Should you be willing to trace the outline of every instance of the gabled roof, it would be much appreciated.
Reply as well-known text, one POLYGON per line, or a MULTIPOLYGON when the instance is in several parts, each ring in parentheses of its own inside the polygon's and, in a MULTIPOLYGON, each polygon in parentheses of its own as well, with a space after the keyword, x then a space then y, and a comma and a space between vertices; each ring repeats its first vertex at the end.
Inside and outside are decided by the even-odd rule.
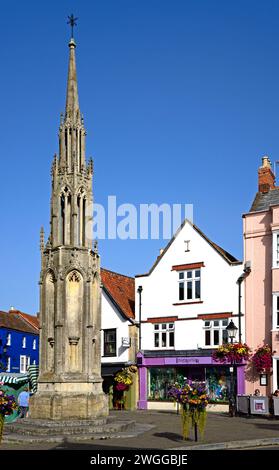
POLYGON ((38 316, 35 316, 22 312, 18 310, 17 310, 13 312, 15 312, 20 316, 29 324, 36 329, 39 330, 39 321, 37 317, 38 316))
POLYGON ((102 268, 101 269, 101 277, 104 290, 118 309, 122 315, 130 321, 134 320, 135 316, 135 282, 134 278, 127 276, 102 268))
POLYGON ((261 211, 268 210, 271 205, 279 205, 279 188, 274 188, 276 189, 270 189, 267 193, 263 193, 259 192, 256 195, 249 212, 256 212, 261 211))
POLYGON ((38 335, 38 328, 36 328, 29 323, 20 316, 17 311, 12 311, 8 312, 0 311, 0 328, 5 328, 33 334, 38 335))
POLYGON ((223 257, 226 262, 231 265, 237 265, 242 263, 241 261, 236 259, 235 257, 215 243, 211 240, 194 224, 189 220, 185 219, 162 252, 157 258, 155 262, 151 268, 148 273, 135 275, 135 277, 141 277, 150 275, 158 264, 167 251, 179 234, 187 222, 191 225, 194 230, 215 250, 216 250, 219 255, 223 257))

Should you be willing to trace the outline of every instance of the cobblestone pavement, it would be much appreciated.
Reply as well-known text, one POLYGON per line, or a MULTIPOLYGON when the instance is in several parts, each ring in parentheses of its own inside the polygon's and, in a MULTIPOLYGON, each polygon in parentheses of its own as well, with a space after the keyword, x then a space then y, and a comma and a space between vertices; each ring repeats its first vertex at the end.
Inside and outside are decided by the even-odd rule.
MULTIPOLYGON (((174 412, 168 411, 137 411, 133 412, 125 411, 113 411, 110 415, 125 419, 130 419, 135 421, 140 424, 148 424, 153 426, 151 429, 139 435, 122 438, 115 438, 90 441, 90 440, 79 443, 72 443, 68 441, 61 443, 18 444, 2 443, 1 450, 8 450, 12 449, 17 450, 74 449, 98 450, 105 449, 168 449, 196 445, 192 434, 190 440, 184 441, 181 436, 181 417, 174 412)), ((208 417, 205 435, 203 444, 245 440, 269 438, 279 438, 279 420, 275 419, 238 417, 232 418, 225 414, 208 413, 208 417)))

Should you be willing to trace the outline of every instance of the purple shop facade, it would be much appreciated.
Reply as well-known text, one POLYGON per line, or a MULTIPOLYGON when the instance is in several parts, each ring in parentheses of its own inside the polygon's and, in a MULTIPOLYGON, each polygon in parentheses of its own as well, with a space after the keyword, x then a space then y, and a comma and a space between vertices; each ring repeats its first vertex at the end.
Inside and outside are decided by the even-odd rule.
MULTIPOLYGON (((222 364, 214 362, 211 356, 190 356, 184 357, 180 356, 162 357, 153 357, 149 354, 146 358, 143 352, 139 352, 137 355, 137 361, 139 376, 139 393, 138 408, 143 410, 148 409, 148 368, 179 367, 185 367, 185 373, 187 373, 187 367, 194 367, 203 368, 211 366, 218 368, 230 367, 230 364, 222 364)), ((235 364, 236 372, 236 387, 237 395, 241 395, 245 393, 245 370, 246 362, 235 364)))

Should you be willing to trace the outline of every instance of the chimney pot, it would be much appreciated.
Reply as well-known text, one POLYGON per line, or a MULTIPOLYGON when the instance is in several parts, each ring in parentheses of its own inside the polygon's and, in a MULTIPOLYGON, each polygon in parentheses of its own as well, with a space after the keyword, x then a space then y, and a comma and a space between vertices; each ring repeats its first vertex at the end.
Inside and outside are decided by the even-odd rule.
POLYGON ((275 187, 275 176, 272 170, 271 162, 268 156, 263 156, 262 159, 262 166, 259 168, 258 173, 258 191, 262 193, 268 193, 270 189, 274 189, 275 187))
POLYGON ((262 159, 262 167, 265 168, 270 168, 271 170, 271 162, 268 156, 263 156, 262 159))

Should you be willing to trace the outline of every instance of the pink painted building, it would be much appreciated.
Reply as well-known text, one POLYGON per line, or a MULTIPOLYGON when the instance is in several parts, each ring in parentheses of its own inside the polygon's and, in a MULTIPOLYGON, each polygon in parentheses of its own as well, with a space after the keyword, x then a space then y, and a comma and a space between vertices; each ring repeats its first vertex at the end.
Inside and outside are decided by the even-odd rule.
POLYGON ((269 344, 274 352, 273 367, 270 373, 262 377, 251 367, 247 369, 246 378, 246 393, 251 394, 258 388, 264 396, 279 388, 279 267, 279 187, 275 187, 275 177, 268 157, 263 157, 261 166, 258 171, 258 191, 249 212, 243 215, 244 247, 244 264, 251 267, 251 271, 245 280, 246 341, 253 350, 265 344, 269 344), (265 385, 266 377, 268 383, 265 385))

